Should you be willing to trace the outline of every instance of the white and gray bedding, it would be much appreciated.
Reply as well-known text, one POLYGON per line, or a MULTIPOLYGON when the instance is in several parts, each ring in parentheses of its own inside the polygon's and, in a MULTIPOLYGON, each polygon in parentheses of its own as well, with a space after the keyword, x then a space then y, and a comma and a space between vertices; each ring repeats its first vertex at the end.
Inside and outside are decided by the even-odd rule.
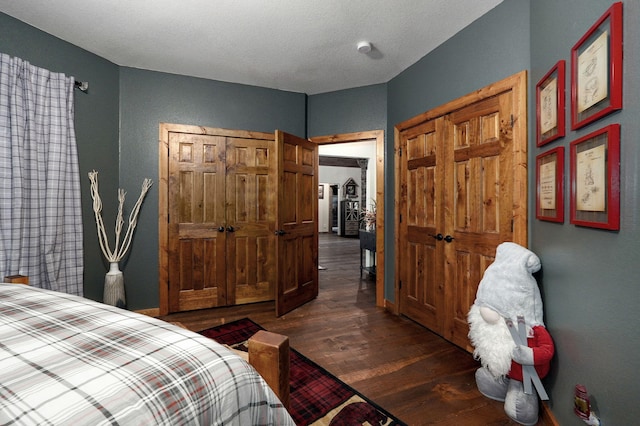
POLYGON ((230 350, 210 339, 159 320, 71 295, 15 284, 0 284, 0 424, 77 425, 262 425, 293 425, 291 418, 273 392, 253 368, 230 350))

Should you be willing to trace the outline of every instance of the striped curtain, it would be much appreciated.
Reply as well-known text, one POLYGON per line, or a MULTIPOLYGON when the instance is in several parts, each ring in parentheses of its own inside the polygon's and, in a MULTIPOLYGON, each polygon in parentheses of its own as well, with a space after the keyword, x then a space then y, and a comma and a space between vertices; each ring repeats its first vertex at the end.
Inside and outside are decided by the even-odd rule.
POLYGON ((33 66, 26 61, 0 53, 0 280, 9 275, 28 275, 30 285, 78 295, 83 295, 83 244, 79 171, 74 126, 74 78, 33 66))

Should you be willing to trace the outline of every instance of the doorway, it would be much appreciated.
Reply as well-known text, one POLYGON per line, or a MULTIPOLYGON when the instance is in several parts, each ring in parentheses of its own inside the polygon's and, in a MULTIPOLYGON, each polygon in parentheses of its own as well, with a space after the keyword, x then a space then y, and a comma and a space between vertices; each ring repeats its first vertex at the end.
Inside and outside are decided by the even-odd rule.
MULTIPOLYGON (((385 303, 384 298, 384 191, 384 131, 380 130, 360 132, 327 136, 323 136, 310 138, 311 141, 319 145, 340 144, 355 142, 375 141, 375 164, 368 165, 375 170, 376 182, 375 194, 368 194, 367 198, 375 201, 377 213, 375 221, 376 237, 376 244, 377 248, 375 256, 375 262, 377 266, 375 285, 376 301, 376 306, 384 307, 385 303)), ((338 187, 338 192, 342 189, 338 187)))
POLYGON ((330 221, 329 232, 333 234, 338 234, 338 185, 330 185, 331 208, 330 213, 331 220, 330 221))

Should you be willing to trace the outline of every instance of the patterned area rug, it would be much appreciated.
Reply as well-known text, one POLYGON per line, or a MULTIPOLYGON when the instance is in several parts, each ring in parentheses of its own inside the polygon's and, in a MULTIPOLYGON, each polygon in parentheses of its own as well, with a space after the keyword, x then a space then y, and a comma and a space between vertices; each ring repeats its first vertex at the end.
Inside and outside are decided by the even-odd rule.
MULTIPOLYGON (((290 413, 297 425, 342 425, 346 426, 355 425, 405 425, 383 409, 332 375, 320 366, 299 353, 295 349, 290 349, 290 413)), ((236 349, 246 350, 246 341, 258 331, 264 329, 249 319, 243 319, 202 331, 199 333, 236 349)))

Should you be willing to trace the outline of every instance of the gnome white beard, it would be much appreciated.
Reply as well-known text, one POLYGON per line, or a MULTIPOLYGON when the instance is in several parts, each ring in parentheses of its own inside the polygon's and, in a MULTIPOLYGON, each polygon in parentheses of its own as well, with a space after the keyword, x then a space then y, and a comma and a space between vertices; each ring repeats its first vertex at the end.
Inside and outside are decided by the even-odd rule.
POLYGON ((470 327, 469 337, 474 348, 474 358, 480 360, 481 364, 485 367, 496 377, 505 376, 510 371, 512 358, 512 352, 515 344, 503 319, 493 324, 488 323, 482 318, 478 306, 474 304, 471 308, 468 315, 468 319, 470 327))

